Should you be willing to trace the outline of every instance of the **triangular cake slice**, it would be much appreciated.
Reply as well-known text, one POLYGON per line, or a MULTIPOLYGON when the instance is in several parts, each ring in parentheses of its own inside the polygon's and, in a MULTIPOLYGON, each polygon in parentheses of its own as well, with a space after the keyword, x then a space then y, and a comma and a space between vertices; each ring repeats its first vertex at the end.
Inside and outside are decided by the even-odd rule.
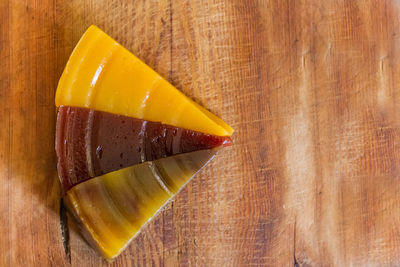
POLYGON ((117 256, 140 230, 174 194, 210 160, 222 146, 231 144, 230 136, 234 130, 219 118, 188 98, 135 56, 95 26, 91 26, 85 33, 73 51, 59 82, 56 93, 56 105, 58 109, 56 144, 59 174, 69 209, 75 216, 88 241, 96 247, 106 259, 110 260, 117 256))
POLYGON ((66 193, 66 200, 67 206, 76 219, 83 235, 91 245, 95 248, 109 261, 118 256, 149 220, 156 215, 169 200, 217 153, 218 148, 206 150, 201 150, 144 163, 106 174, 86 181, 75 186, 66 193))
POLYGON ((161 122, 165 124, 182 128, 219 136, 229 136, 233 133, 233 129, 219 118, 194 102, 174 87, 148 66, 106 34, 95 26, 90 26, 82 37, 72 53, 60 79, 56 93, 56 106, 72 106, 89 108, 95 110, 107 112, 155 122, 161 122))
POLYGON ((141 163, 184 153, 230 145, 233 141, 228 137, 216 136, 154 122, 83 108, 61 106, 58 111, 56 130, 56 149, 58 161, 58 174, 65 192, 75 185, 92 177, 100 176, 109 172, 141 163))

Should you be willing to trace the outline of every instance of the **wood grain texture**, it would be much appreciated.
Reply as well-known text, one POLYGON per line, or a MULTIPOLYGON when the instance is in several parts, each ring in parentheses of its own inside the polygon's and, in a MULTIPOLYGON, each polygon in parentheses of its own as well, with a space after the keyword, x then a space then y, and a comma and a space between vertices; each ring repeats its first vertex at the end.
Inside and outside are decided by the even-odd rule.
MULTIPOLYGON (((112 1, 80 0, 62 1, 38 0, 24 1, 0 0, 0 266, 68 266, 61 241, 58 213, 60 192, 55 167, 54 138, 54 96, 56 85, 70 53, 82 34, 89 25, 96 24, 134 53, 185 93, 220 116, 235 129, 234 146, 226 149, 171 202, 111 266, 301 266, 400 266, 400 117, 400 30, 399 1, 380 0, 350 1, 343 0, 311 1, 193 0, 187 1, 112 1)), ((87 246, 71 225, 72 266, 108 266, 87 246)))

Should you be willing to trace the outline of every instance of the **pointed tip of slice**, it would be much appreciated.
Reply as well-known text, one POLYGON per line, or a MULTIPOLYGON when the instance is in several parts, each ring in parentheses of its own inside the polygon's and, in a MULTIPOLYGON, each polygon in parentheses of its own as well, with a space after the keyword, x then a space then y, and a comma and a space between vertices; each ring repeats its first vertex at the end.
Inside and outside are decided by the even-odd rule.
POLYGON ((191 99, 190 98, 190 102, 195 106, 209 119, 217 126, 220 130, 212 134, 223 136, 231 136, 235 130, 230 126, 224 121, 220 118, 196 102, 191 99))
POLYGON ((229 137, 228 137, 223 141, 222 146, 225 147, 232 146, 233 144, 233 140, 229 137))

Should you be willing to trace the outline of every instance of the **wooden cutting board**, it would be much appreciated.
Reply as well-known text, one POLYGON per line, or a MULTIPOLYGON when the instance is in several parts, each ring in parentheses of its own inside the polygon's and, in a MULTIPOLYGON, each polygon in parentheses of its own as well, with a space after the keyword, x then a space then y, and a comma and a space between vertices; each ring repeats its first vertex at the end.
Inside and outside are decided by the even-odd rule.
MULTIPOLYGON (((332 0, 320 1, 252 1, 209 0, 189 1, 156 0, 152 1, 44 0, 0 0, 0 266, 68 266, 62 245, 58 213, 60 193, 55 164, 54 139, 55 118, 54 95, 58 80, 71 51, 87 27, 95 23, 188 95, 221 117, 235 128, 234 146, 226 149, 171 202, 111 266, 400 266, 400 88, 400 5, 398 1, 369 0, 365 1, 332 0)), ((71 238, 72 266, 103 266, 107 265, 73 230, 71 238)))

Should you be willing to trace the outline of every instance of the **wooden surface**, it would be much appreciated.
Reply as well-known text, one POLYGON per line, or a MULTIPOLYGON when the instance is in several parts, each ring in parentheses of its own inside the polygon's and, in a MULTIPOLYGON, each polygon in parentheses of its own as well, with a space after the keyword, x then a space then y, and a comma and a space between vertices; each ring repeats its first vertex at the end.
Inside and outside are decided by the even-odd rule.
MULTIPOLYGON (((146 229, 111 266, 312 266, 400 266, 400 74, 400 48, 399 1, 370 1, 327 0, 323 1, 240 1, 220 0, 182 1, 162 0, 158 1, 38 0, 0 0, 0 266, 68 266, 62 246, 58 216, 59 198, 59 183, 56 177, 54 143, 54 96, 56 85, 70 53, 81 35, 90 24, 96 24, 133 52, 184 92, 220 116, 235 128, 235 146, 225 149, 146 229)), ((72 266, 93 266, 106 265, 74 231, 71 236, 72 266)))

